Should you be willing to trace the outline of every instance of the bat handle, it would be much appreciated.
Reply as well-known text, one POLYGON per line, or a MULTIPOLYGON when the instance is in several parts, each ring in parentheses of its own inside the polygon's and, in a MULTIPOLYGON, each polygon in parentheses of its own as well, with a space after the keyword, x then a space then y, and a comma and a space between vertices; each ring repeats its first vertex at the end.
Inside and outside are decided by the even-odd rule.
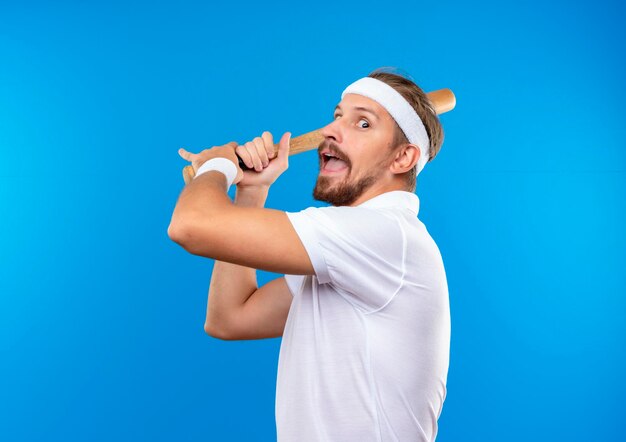
POLYGON ((238 164, 241 169, 245 171, 248 170, 250 170, 241 158, 237 155, 238 160, 238 164))

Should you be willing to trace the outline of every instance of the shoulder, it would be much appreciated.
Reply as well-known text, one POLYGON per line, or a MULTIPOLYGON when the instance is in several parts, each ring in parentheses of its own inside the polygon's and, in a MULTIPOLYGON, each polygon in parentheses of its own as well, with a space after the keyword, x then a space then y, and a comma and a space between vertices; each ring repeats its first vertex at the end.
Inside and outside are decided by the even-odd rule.
POLYGON ((349 224, 353 226, 362 225, 374 226, 378 223, 392 223, 398 217, 390 210, 378 209, 365 207, 335 206, 330 206, 326 207, 310 207, 298 212, 286 212, 290 218, 302 217, 314 219, 324 223, 349 224))
POLYGON ((398 214, 392 210, 377 208, 341 206, 318 207, 311 207, 295 213, 287 213, 296 230, 302 233, 306 231, 315 236, 320 243, 332 243, 339 247, 356 248, 375 250, 381 251, 390 248, 396 251, 406 240, 406 236, 398 214))

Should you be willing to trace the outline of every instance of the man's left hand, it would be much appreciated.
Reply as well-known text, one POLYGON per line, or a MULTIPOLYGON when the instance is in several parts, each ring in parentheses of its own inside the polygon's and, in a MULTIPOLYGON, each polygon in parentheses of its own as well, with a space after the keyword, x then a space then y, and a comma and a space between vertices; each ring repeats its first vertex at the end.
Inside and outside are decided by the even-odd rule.
POLYGON ((237 176, 233 183, 236 184, 243 178, 243 172, 239 166, 239 160, 235 152, 236 147, 239 146, 237 142, 232 141, 224 145, 219 146, 215 146, 209 149, 203 149, 200 153, 196 154, 186 151, 183 147, 178 150, 179 155, 184 159, 191 162, 195 174, 200 166, 212 158, 223 157, 233 162, 237 168, 237 176))

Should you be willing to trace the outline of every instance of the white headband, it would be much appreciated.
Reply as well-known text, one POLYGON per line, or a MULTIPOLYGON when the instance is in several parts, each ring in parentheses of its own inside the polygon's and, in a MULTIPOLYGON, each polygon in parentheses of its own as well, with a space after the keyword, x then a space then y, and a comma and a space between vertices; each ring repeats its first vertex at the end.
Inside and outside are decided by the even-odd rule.
POLYGON ((394 88, 382 81, 371 77, 364 77, 349 85, 342 93, 341 98, 343 99, 344 95, 349 93, 361 95, 369 98, 375 101, 387 110, 387 111, 397 123, 411 144, 417 145, 420 150, 420 157, 417 164, 417 174, 419 174, 428 160, 430 142, 423 123, 414 109, 394 88))

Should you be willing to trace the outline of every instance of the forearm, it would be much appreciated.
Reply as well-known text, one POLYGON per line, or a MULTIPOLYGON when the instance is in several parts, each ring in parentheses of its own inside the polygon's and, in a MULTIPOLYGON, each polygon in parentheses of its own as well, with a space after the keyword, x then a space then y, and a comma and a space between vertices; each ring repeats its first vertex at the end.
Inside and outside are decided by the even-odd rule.
POLYGON ((226 179, 222 173, 215 171, 209 171, 195 178, 188 184, 183 189, 179 197, 173 212, 170 227, 172 232, 184 227, 193 216, 201 216, 204 222, 208 222, 210 216, 227 209, 233 204, 226 192, 226 179))
MULTIPOLYGON (((219 328, 228 324, 229 319, 246 301, 257 289, 256 269, 216 260, 213 269, 209 290, 205 325, 219 328)), ((245 207, 264 207, 268 192, 268 188, 258 188, 243 190, 237 189, 234 205, 245 207)))

